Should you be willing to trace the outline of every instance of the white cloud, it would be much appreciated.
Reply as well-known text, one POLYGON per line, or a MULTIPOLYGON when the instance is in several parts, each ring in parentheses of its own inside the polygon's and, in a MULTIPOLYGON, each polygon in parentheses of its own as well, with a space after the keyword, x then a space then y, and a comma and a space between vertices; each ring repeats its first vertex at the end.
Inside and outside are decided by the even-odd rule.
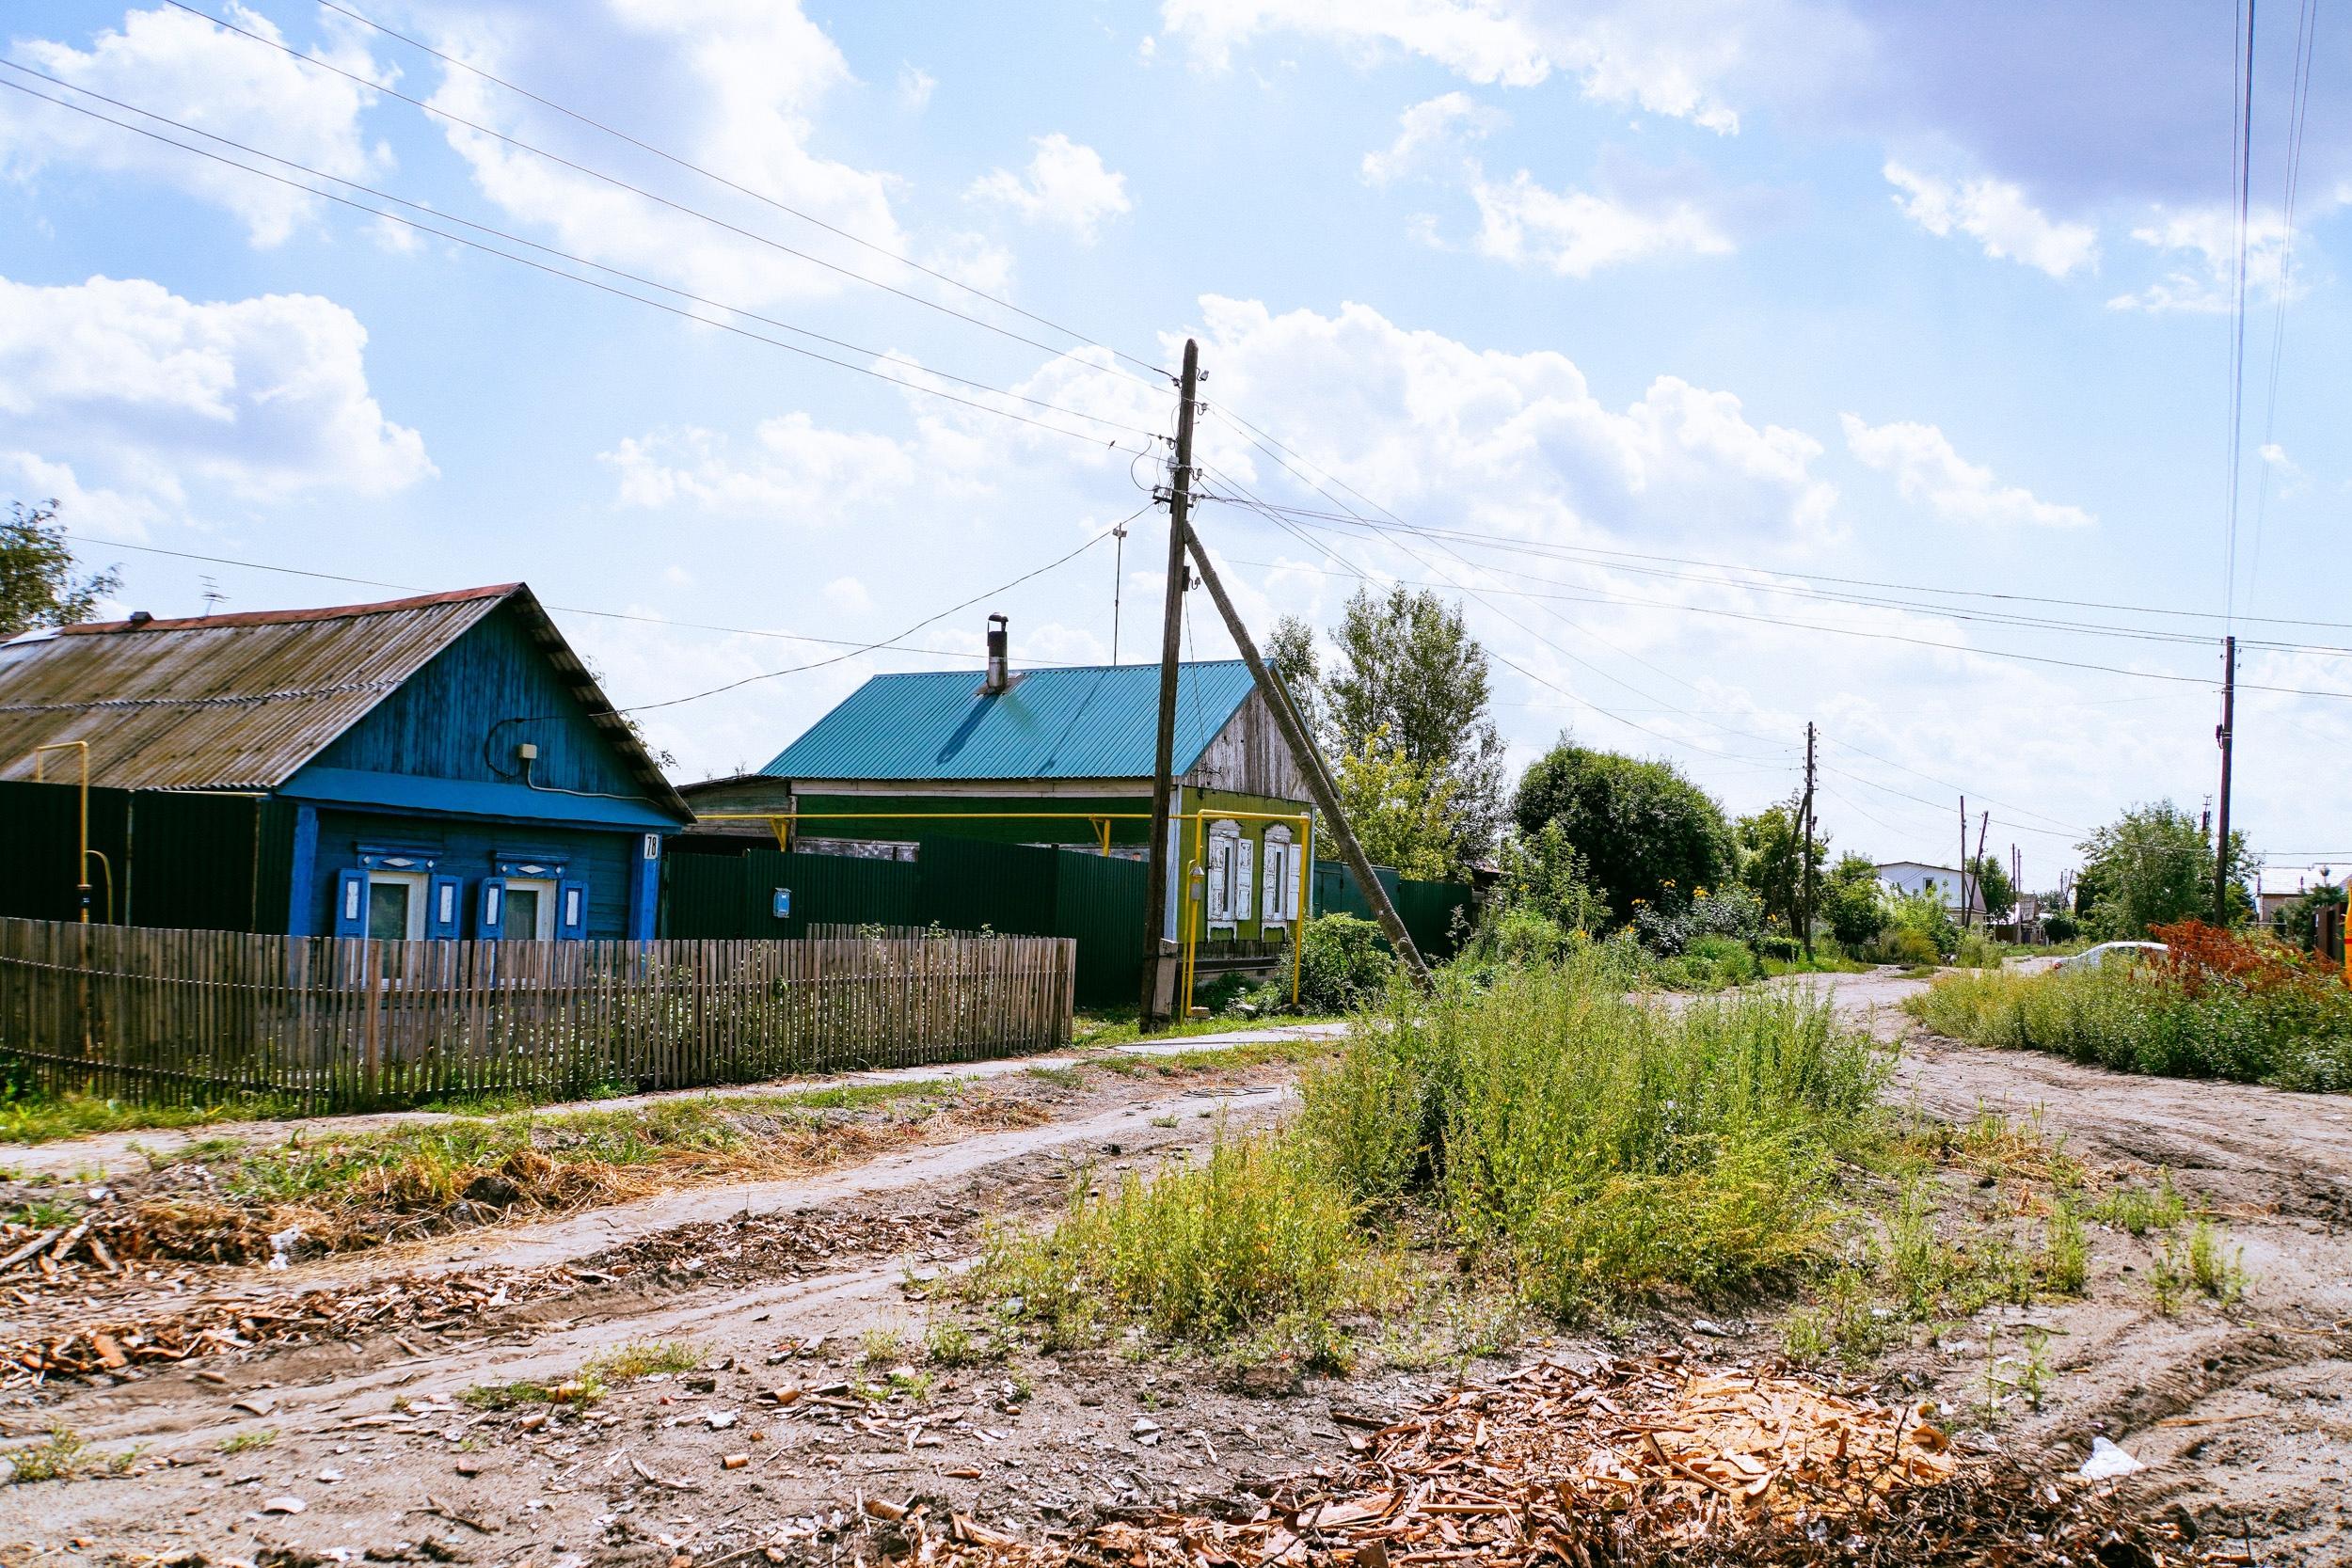
MULTIPOLYGON (((1635 530, 1655 537, 1703 526, 1718 534, 1815 534, 1828 527, 1836 492, 1811 471, 1821 446, 1805 433, 1751 420, 1738 396, 1661 375, 1630 405, 1613 409, 1594 394, 1578 365, 1558 353, 1482 351, 1434 332, 1406 330, 1366 306, 1349 304, 1331 316, 1303 309, 1276 315, 1261 303, 1211 297, 1201 302, 1211 341, 1203 345, 1225 401, 1236 408, 1284 409, 1283 438, 1322 467, 1390 505, 1517 535, 1557 538, 1604 530, 1635 530)), ((1263 457, 1214 419, 1204 427, 1207 460, 1252 485, 1268 479, 1263 457)))
MULTIPOLYGON (((20 40, 12 47, 18 57, 53 77, 144 107, 230 139, 256 145, 338 177, 358 180, 379 174, 392 164, 388 149, 365 145, 359 115, 376 97, 346 78, 310 67, 184 10, 129 11, 119 31, 100 32, 86 51, 52 40, 20 40)), ((255 245, 278 245, 322 205, 316 198, 21 94, 0 94, 0 168, 28 180, 54 164, 139 176, 181 185, 237 215, 255 245)), ((318 54, 343 69, 383 80, 389 74, 354 42, 318 54)), ((233 4, 228 13, 237 25, 274 40, 282 37, 269 19, 233 4)), ((69 101, 77 96, 34 82, 37 90, 69 101)))
POLYGON ((1522 169, 1508 183, 1490 182, 1481 174, 1472 179, 1471 193, 1482 216, 1482 227, 1473 243, 1480 254, 1513 263, 1539 265, 1564 277, 1586 277, 1600 268, 1660 255, 1721 255, 1735 247, 1711 216, 1688 200, 1677 199, 1654 205, 1637 205, 1585 191, 1547 189, 1522 169))
POLYGON ((2078 269, 2096 270, 2099 255, 2096 228, 2088 224, 2053 221, 2030 204, 2020 186, 1984 177, 1956 183, 1919 173, 1891 160, 1883 166, 1883 176, 1902 193, 1894 198, 1899 211, 1931 233, 1943 238, 1956 230, 1977 240, 1990 258, 2019 261, 2054 277, 2064 277, 2078 269))
POLYGON ((28 501, 56 501, 63 522, 74 532, 134 541, 148 539, 152 526, 167 520, 167 510, 155 496, 83 485, 72 467, 25 451, 0 451, 0 473, 12 477, 7 488, 11 497, 28 501))
MULTIPOLYGON (((2222 207, 2188 210, 2160 211, 2152 223, 2131 230, 2133 239, 2162 253, 2173 269, 2159 280, 2107 301, 2112 309, 2158 312, 2220 313, 2234 309, 2238 244, 2234 212, 2222 207)), ((2246 281, 2249 300, 2276 300, 2282 290, 2298 297, 2304 287, 2288 277, 2288 230, 2280 215, 2250 213, 2246 232, 2246 281)))
POLYGON ((1032 140, 1036 151, 1024 175, 999 167, 974 182, 967 195, 972 198, 1008 206, 1030 223, 1044 223, 1066 229, 1083 243, 1092 243, 1102 221, 1132 211, 1123 175, 1108 169, 1093 148, 1073 142, 1066 135, 1056 133, 1032 140))
MULTIPOLYGON (((633 125, 685 158, 888 250, 908 250, 890 204, 891 177, 818 155, 812 117, 829 92, 851 78, 833 40, 803 15, 797 0, 612 0, 611 11, 625 34, 611 46, 632 59, 633 125)), ((463 127, 450 125, 447 139, 469 165, 480 190, 511 216, 551 235, 562 249, 673 281, 730 304, 749 306, 831 294, 849 285, 841 276, 463 127)), ((568 66, 571 19, 533 12, 501 32, 436 41, 486 69, 525 80, 557 79, 568 66)), ((431 102, 453 115, 559 151, 572 128, 464 72, 451 71, 431 102)), ((793 247, 867 271, 872 254, 821 236, 794 233, 793 247)), ((770 226, 746 211, 741 227, 767 233, 770 226)), ((717 198, 697 192, 688 203, 707 211, 717 198)))
POLYGON ((195 303, 151 281, 99 277, 75 286, 40 287, 0 279, 0 411, 23 445, 120 484, 129 479, 152 495, 176 497, 183 476, 215 483, 246 499, 273 499, 306 491, 337 490, 373 495, 398 490, 434 472, 418 432, 389 421, 368 388, 364 361, 367 332, 347 309, 312 294, 266 295, 231 303, 195 303))
POLYGON ((1894 475, 1904 499, 1923 502, 1942 517, 1967 524, 2077 528, 2092 526, 2096 518, 2079 507, 2043 501, 2022 487, 2001 484, 1989 467, 1964 461, 1936 425, 1899 421, 1873 428, 1850 412, 1841 418, 1850 451, 1867 467, 1894 475))
POLYGON ((1216 70, 1229 66, 1234 50, 1264 32, 1286 31, 1325 38, 1363 59, 1395 48, 1427 58, 1475 84, 1524 87, 1540 84, 1556 71, 1576 75, 1589 99, 1686 119, 1720 133, 1737 132, 1740 116, 1724 96, 1726 79, 1743 57, 1748 31, 1770 21, 1750 8, 1707 0, 1669 8, 1650 3, 1562 7, 1527 0, 1162 0, 1166 31, 1185 39, 1199 60, 1216 70))
POLYGON ((919 112, 927 106, 937 85, 936 78, 929 71, 911 64, 903 64, 899 70, 897 85, 897 95, 900 105, 913 112, 919 112))
POLYGON ((899 441, 882 434, 820 429, 805 412, 792 412, 759 423, 752 453, 739 457, 725 434, 691 427, 624 439, 598 458, 617 470, 621 503, 653 509, 686 501, 715 515, 760 519, 787 526, 825 526, 850 520, 882 499, 901 494, 917 477, 913 456, 899 441))
POLYGON ((1386 152, 1366 152, 1360 166, 1365 182, 1381 185, 1415 173, 1438 153, 1457 151, 1467 141, 1486 136, 1508 119, 1498 109, 1480 103, 1463 92, 1452 91, 1410 106, 1399 116, 1399 134, 1386 152))
POLYGON ((852 615, 863 614, 872 610, 873 603, 870 594, 861 579, 853 576, 841 576, 827 583, 823 592, 827 602, 840 611, 852 615))

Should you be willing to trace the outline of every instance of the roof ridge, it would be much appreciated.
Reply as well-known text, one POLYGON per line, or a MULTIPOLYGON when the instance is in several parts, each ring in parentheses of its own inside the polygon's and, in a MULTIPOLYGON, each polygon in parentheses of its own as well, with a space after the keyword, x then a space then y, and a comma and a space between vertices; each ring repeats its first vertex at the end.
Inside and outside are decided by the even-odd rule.
POLYGON ((285 624, 347 618, 512 595, 524 586, 519 582, 505 583, 361 604, 279 610, 239 611, 202 616, 78 624, 56 628, 57 635, 101 635, 285 624))

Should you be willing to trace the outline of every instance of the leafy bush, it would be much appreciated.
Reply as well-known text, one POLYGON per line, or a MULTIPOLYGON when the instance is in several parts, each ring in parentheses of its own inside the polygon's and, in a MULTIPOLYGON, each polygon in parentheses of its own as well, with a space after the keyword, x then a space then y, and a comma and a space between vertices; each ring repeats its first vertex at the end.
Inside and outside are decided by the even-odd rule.
MULTIPOLYGON (((1914 932, 1933 951, 1934 958, 1909 960, 1934 962, 1958 949, 1960 935, 1942 898, 1935 895, 1923 893, 1915 895, 1890 894, 1884 899, 1886 920, 1880 944, 1893 950, 1898 933, 1914 932)), ((1914 941, 1903 945, 1903 950, 1912 953, 1921 951, 1919 943, 1914 941)))
POLYGON ((1887 921, 1885 904, 1874 863, 1861 855, 1843 855, 1831 872, 1820 900, 1820 911, 1834 938, 1850 953, 1859 953, 1877 941, 1887 921))
POLYGON ((1898 927, 1884 932, 1872 950, 1879 961, 1914 967, 1939 965, 1943 958, 1931 938, 1926 932, 1911 927, 1898 927))
POLYGON ((1686 900, 1672 881, 1664 883, 1656 900, 1637 900, 1632 924, 1645 947, 1669 957, 1682 953, 1692 942, 1703 938, 1723 938, 1744 943, 1760 935, 1764 927, 1762 900, 1751 890, 1737 884, 1713 891, 1702 885, 1686 900))
POLYGON ((1956 948, 1953 962, 1961 967, 1979 969, 1994 969, 2001 966, 2003 956, 2001 947, 1979 931, 1971 930, 1961 937, 1956 948))
POLYGON ((2280 946, 2252 942, 2193 921, 2157 927, 2172 952, 2158 962, 2051 971, 2029 975, 2001 971, 1947 977, 1904 1005, 1931 1029, 1975 1044, 2043 1050, 2121 1070, 2268 1083, 2295 1090, 2352 1090, 2352 993, 2332 972, 2280 946))
POLYGON ((2048 912, 2042 918, 2043 931, 2051 942, 2058 943, 2071 942, 2080 935, 2080 924, 2072 913, 2059 910, 2048 912))
POLYGON ((1336 911, 1309 919, 1301 937, 1299 1000, 1303 1009, 1313 1012, 1345 1012, 1361 1005, 1382 990, 1394 962, 1375 922, 1336 911))
POLYGON ((1768 931, 1756 939, 1752 945, 1757 958, 1786 962, 1794 961, 1803 956, 1803 943, 1797 937, 1780 932, 1768 931))

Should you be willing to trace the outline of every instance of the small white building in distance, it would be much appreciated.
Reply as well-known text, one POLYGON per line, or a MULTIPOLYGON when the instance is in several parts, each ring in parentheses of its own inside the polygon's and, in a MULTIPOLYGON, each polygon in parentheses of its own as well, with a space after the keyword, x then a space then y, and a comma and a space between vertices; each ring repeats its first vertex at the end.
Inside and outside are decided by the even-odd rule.
MULTIPOLYGON (((1939 897, 1956 921, 1962 914, 1963 872, 1958 868, 1914 862, 1879 863, 1874 868, 1881 884, 1907 896, 1930 894, 1939 897)), ((1969 889, 1968 911, 1973 916, 1984 913, 1981 896, 1973 887, 1969 889)))
POLYGON ((2315 888, 2335 883, 2334 868, 2328 866, 2279 866, 2264 865, 2258 873, 2258 920, 2275 922, 2285 905, 2315 888))

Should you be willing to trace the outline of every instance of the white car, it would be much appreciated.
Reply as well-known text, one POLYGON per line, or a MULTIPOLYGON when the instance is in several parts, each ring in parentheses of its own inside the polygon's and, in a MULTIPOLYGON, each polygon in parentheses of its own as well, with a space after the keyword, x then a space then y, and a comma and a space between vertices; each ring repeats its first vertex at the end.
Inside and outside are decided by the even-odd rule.
POLYGON ((2125 941, 2101 943, 2077 954, 2061 958, 2051 966, 2055 970, 2097 968, 2112 956, 2129 955, 2129 961, 2137 962, 2148 957, 2166 953, 2169 950, 2163 943, 2145 941, 2125 941))

